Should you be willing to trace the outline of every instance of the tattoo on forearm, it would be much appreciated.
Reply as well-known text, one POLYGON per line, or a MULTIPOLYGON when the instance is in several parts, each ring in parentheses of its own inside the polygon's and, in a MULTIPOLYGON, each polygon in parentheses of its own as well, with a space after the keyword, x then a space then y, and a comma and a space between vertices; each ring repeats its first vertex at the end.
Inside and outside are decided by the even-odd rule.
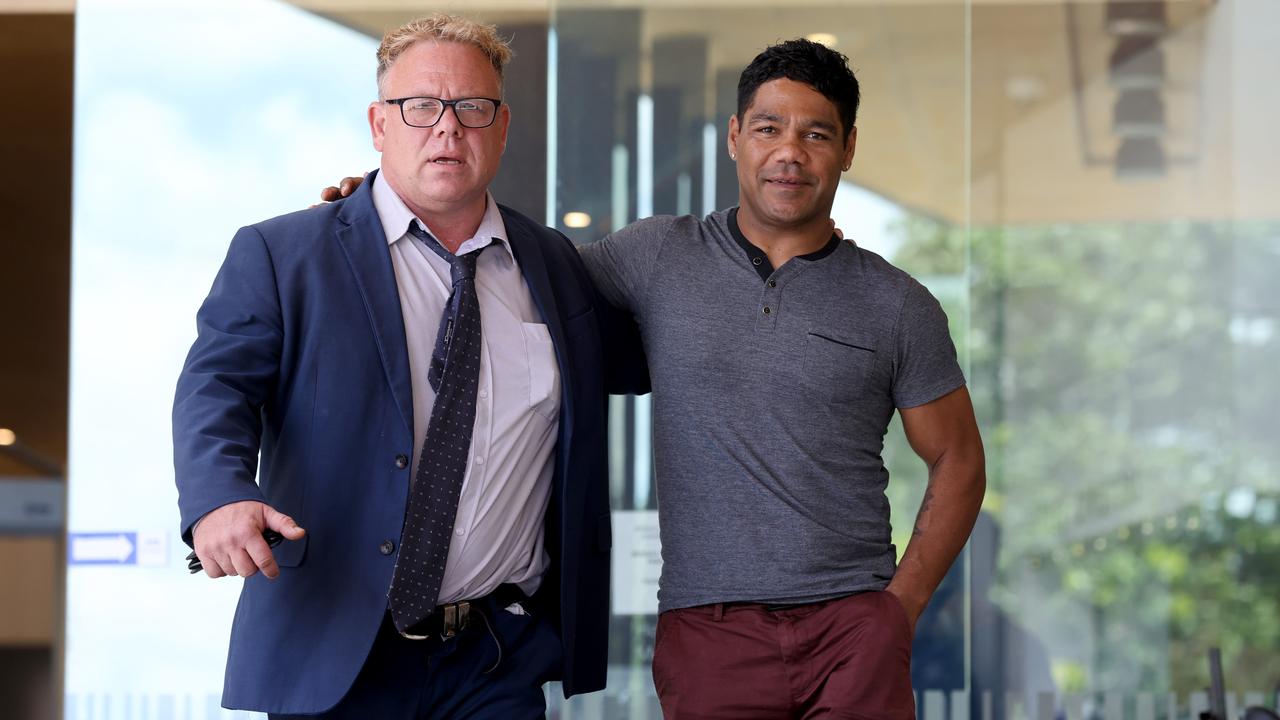
POLYGON ((931 484, 926 490, 926 492, 917 515, 917 519, 913 531, 913 537, 922 535, 924 531, 922 527, 922 522, 929 511, 934 498, 934 490, 931 484))

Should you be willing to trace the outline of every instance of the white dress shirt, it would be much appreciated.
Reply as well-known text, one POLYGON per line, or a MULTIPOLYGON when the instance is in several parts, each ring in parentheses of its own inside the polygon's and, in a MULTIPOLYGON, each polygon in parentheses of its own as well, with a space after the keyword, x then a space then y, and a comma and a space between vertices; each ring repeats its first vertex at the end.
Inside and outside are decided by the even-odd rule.
MULTIPOLYGON (((527 594, 536 589, 549 562, 544 547, 543 522, 550 494, 561 399, 561 383, 552 342, 509 247, 504 224, 494 198, 488 194, 486 212, 476 234, 459 246, 458 255, 485 247, 477 259, 476 285, 482 321, 481 363, 470 460, 464 479, 438 602, 443 603, 481 597, 504 583, 517 583, 527 594)), ((406 230, 413 220, 431 234, 429 224, 416 217, 380 174, 373 180, 372 197, 388 241, 404 320, 413 395, 414 441, 410 480, 414 481, 436 394, 426 377, 444 309, 451 292, 450 265, 406 230)))

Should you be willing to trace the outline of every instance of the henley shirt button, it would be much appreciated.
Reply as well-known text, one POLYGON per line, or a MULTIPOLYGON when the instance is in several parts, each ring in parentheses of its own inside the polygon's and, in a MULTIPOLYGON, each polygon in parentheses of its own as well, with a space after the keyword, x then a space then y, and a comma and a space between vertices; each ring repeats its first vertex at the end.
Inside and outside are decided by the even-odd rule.
POLYGON ((768 316, 771 312, 770 307, 766 306, 763 309, 763 313, 768 316))
POLYGON ((394 542, 390 540, 385 540, 379 544, 379 551, 382 555, 387 556, 392 554, 395 548, 394 542))
POLYGON ((395 466, 399 469, 403 469, 407 468, 409 464, 407 456, 404 454, 397 454, 395 458, 395 466))
POLYGON ((752 259, 752 261, 753 265, 758 266, 762 265, 762 260, 760 257, 756 257, 752 259))
POLYGON ((776 280, 770 279, 767 284, 769 288, 774 288, 778 285, 777 284, 776 280))

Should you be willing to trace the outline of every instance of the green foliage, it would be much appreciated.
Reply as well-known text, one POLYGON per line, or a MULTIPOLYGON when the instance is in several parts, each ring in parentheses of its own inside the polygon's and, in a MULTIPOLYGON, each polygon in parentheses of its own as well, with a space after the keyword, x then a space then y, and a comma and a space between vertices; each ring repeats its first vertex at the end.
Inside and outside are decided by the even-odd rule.
MULTIPOLYGON (((938 278, 962 278, 968 293, 936 293, 947 309, 988 449, 988 509, 1002 528, 998 581, 990 597, 1047 644, 1055 676, 1075 689, 1192 692, 1207 685, 1206 650, 1219 645, 1231 688, 1273 692, 1280 683, 1280 430, 1280 225, 1169 223, 956 229, 914 216, 893 228, 903 242, 893 261, 934 288, 938 278)), ((906 544, 926 474, 897 429, 886 439, 898 550, 906 544)))

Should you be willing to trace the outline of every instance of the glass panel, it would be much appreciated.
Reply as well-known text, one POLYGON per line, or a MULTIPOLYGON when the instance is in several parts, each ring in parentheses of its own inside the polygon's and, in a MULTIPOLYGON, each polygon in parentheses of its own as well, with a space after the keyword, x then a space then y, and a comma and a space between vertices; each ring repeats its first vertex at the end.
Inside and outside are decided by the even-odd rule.
MULTIPOLYGON (((857 66, 865 89, 858 159, 833 213, 854 238, 922 279, 947 307, 986 439, 991 488, 966 559, 943 584, 917 634, 914 675, 921 717, 1188 718, 1210 708, 1208 648, 1222 647, 1230 714, 1249 703, 1275 707, 1280 636, 1276 599, 1278 524, 1276 364, 1280 227, 1276 204, 1280 145, 1266 126, 1280 99, 1267 74, 1280 53, 1266 35, 1280 20, 1273 2, 1182 2, 952 3, 853 3, 775 11, 731 2, 712 9, 559 2, 554 23, 560 60, 551 77, 582 94, 552 106, 554 195, 549 223, 581 208, 599 223, 567 233, 584 242, 645 213, 700 213, 735 202, 733 178, 715 153, 699 152, 698 126, 720 147, 736 72, 755 50, 776 39, 829 29, 857 66), (609 99, 583 111, 580 96, 609 99)), ((923 487, 923 472, 895 428, 885 447, 899 547, 923 487)), ((637 620, 615 627, 615 645, 646 639, 637 620)), ((634 449, 649 429, 634 422, 619 441, 634 449)), ((650 647, 613 660, 641 668, 650 647)))
POLYGON ((233 717, 219 708, 229 632, 240 581, 188 576, 178 529, 170 421, 174 383, 194 334, 194 317, 238 227, 313 204, 320 186, 375 165, 363 109, 376 96, 372 64, 374 41, 286 4, 257 2, 127 3, 84 0, 77 3, 68 544, 65 716, 72 719, 194 718, 233 717))
POLYGON ((1271 75, 1280 58, 1274 39, 1280 8, 1269 2, 1167 2, 973 3, 971 222, 969 233, 916 217, 902 227, 903 248, 925 263, 970 264, 970 371, 987 447, 990 485, 986 512, 973 541, 973 683, 980 717, 1187 718, 1207 708, 1208 648, 1221 647, 1230 704, 1274 702, 1280 664, 1280 553, 1277 382, 1280 249, 1279 146, 1263 118, 1275 116, 1280 97, 1271 75))
MULTIPOLYGON (((720 2, 689 6, 655 3, 558 2, 553 4, 548 157, 550 188, 546 219, 579 243, 591 242, 633 220, 656 214, 704 214, 739 203, 736 174, 725 147, 728 120, 736 108, 736 87, 741 70, 765 47, 782 39, 814 35, 850 56, 862 85, 857 158, 839 189, 833 214, 847 237, 897 262, 897 255, 913 260, 897 228, 923 208, 962 229, 966 208, 966 122, 965 3, 831 2, 771 7, 749 2, 720 2)), ((572 699, 561 711, 574 717, 660 718, 650 673, 654 637, 657 571, 649 398, 614 399, 617 422, 614 426, 614 617, 611 628, 609 684, 603 695, 572 699)), ((964 562, 960 562, 921 622, 914 676, 922 708, 948 707, 952 694, 965 691, 966 596, 964 562)), ((927 470, 894 427, 884 453, 894 478, 890 484, 895 544, 905 547, 924 488, 927 470)), ((967 268, 963 252, 956 263, 915 264, 910 268, 945 303, 963 358, 968 296, 967 268)))

